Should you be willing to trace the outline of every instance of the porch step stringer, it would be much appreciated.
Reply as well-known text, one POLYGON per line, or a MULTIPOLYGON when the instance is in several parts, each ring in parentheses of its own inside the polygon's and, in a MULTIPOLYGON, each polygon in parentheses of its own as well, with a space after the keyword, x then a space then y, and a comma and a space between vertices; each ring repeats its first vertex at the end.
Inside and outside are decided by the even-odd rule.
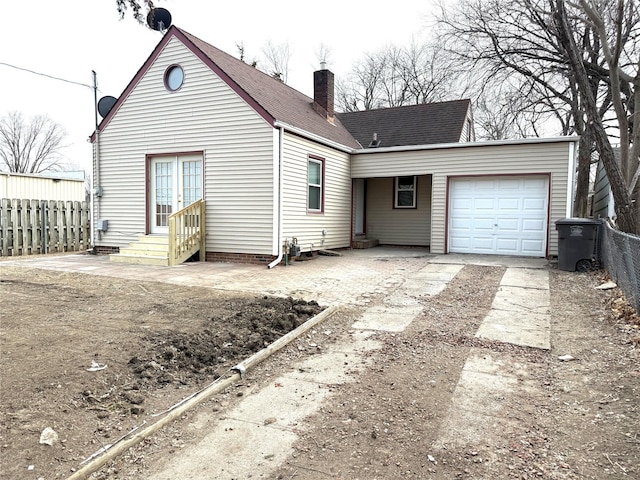
POLYGON ((110 261, 122 263, 167 266, 169 265, 169 246, 168 237, 155 235, 144 235, 138 237, 138 241, 130 243, 129 247, 120 248, 120 253, 110 255, 110 261))

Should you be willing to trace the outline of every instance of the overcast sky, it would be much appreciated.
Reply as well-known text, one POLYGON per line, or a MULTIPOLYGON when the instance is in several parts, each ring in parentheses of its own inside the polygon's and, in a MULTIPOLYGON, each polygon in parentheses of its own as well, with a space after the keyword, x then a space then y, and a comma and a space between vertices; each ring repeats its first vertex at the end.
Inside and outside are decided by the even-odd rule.
MULTIPOLYGON (((90 170, 91 150, 87 140, 94 127, 94 107, 91 70, 97 71, 99 98, 106 95, 118 97, 161 39, 161 34, 139 25, 129 13, 123 21, 119 19, 114 0, 95 0, 76 2, 57 0, 15 0, 3 3, 0 36, 0 116, 15 110, 27 116, 46 114, 67 129, 69 147, 64 151, 68 161, 83 169, 90 170), (12 68, 8 64, 77 83, 65 82, 12 68)), ((276 44, 288 42, 292 52, 289 68, 289 85, 308 95, 312 95, 312 73, 318 66, 316 51, 322 43, 331 49, 329 67, 338 77, 347 73, 365 52, 373 52, 388 44, 408 45, 413 37, 426 36, 434 1, 397 0, 393 1, 318 0, 306 2, 287 0, 274 1, 252 0, 221 2, 210 0, 156 0, 156 6, 166 8, 171 12, 174 24, 234 56, 238 56, 237 44, 244 44, 247 60, 257 57, 268 40, 276 44)))

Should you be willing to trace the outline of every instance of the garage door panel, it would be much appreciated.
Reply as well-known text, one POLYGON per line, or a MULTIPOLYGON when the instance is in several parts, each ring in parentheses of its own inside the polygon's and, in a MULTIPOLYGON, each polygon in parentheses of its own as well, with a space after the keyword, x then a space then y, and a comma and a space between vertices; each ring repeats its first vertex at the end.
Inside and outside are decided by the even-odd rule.
POLYGON ((476 231, 484 231, 493 232, 495 222, 493 217, 476 217, 471 219, 471 228, 476 231))
POLYGON ((525 182, 523 179, 523 190, 528 191, 528 190, 541 191, 546 191, 547 178, 543 177, 538 178, 527 178, 525 182))
POLYGON ((480 181, 476 180, 467 187, 476 191, 492 191, 496 189, 497 185, 496 181, 484 180, 480 181))
POLYGON ((545 208, 546 202, 546 198, 523 198, 522 211, 531 211, 538 212, 545 208))
POLYGON ((473 208, 473 200, 470 198, 455 198, 457 199, 452 199, 451 203, 452 207, 453 208, 459 211, 467 210, 472 212, 473 208))
POLYGON ((526 218, 522 220, 522 232, 533 232, 538 233, 546 231, 546 225, 543 219, 526 219, 526 218))
POLYGON ((463 253, 483 253, 509 255, 544 256, 546 252, 548 203, 548 178, 544 176, 524 176, 522 177, 496 177, 465 179, 455 179, 450 182, 449 235, 449 251, 463 253))
POLYGON ((506 255, 513 255, 518 253, 518 248, 519 242, 517 238, 500 238, 496 243, 498 253, 506 255))
POLYGON ((507 198, 501 198, 497 199, 497 207, 498 211, 503 212, 508 211, 515 212, 519 212, 522 208, 521 203, 522 199, 518 197, 514 198, 515 197, 509 197, 507 198))
POLYGON ((473 248, 475 249, 477 253, 489 253, 495 249, 494 238, 491 236, 474 236, 471 243, 473 248))
POLYGON ((533 255, 540 251, 544 248, 544 242, 537 240, 526 240, 526 239, 522 241, 522 251, 526 253, 527 251, 533 255))
POLYGON ((520 225, 521 223, 519 219, 515 218, 501 218, 503 219, 498 219, 497 224, 497 233, 507 232, 511 234, 520 230, 520 225))
POLYGON ((453 235, 450 239, 451 244, 451 248, 460 249, 467 249, 471 248, 471 237, 467 236, 461 236, 453 235))
POLYGON ((511 178, 504 178, 497 181, 498 191, 503 192, 512 191, 516 191, 520 190, 520 180, 511 178))
POLYGON ((495 204, 494 199, 475 198, 473 204, 473 206, 476 211, 489 211, 493 212, 495 209, 495 204))

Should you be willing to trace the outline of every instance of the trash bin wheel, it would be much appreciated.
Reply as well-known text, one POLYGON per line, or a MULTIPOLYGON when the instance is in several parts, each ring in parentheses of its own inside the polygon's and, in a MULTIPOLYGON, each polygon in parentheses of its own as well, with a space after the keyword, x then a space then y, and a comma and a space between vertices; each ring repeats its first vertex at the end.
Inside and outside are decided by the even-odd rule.
POLYGON ((579 272, 587 272, 591 270, 592 268, 592 264, 591 260, 586 259, 582 259, 577 262, 576 266, 576 270, 579 272))

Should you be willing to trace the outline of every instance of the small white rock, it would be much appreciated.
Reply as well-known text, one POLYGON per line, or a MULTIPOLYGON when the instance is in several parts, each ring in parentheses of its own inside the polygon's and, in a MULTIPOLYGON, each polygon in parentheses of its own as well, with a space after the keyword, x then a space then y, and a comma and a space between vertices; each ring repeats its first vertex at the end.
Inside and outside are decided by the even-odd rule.
POLYGON ((608 281, 596 287, 595 288, 595 289, 604 290, 612 289, 617 287, 617 284, 611 281, 608 281))
POLYGON ((58 439, 58 434, 52 428, 48 427, 43 430, 41 434, 39 443, 41 444, 45 444, 50 446, 54 444, 58 439))
POLYGON ((560 356, 557 358, 561 361, 568 361, 577 360, 572 356, 567 354, 565 355, 560 356))
POLYGON ((435 459, 432 455, 428 455, 428 460, 433 463, 435 463, 435 459))

